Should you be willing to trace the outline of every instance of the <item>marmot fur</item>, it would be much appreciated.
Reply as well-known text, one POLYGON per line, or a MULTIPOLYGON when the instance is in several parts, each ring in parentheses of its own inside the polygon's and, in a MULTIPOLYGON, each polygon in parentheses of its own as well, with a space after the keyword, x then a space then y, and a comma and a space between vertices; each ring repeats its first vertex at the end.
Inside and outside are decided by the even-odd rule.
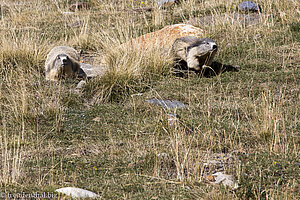
POLYGON ((175 63, 180 65, 180 67, 191 69, 196 71, 200 71, 201 70, 203 65, 210 66, 217 51, 217 46, 216 42, 208 38, 201 39, 193 36, 184 36, 186 37, 181 37, 176 39, 172 46, 171 51, 171 52, 174 57, 174 59, 175 63))
POLYGON ((56 81, 62 78, 72 78, 77 76, 80 69, 80 58, 75 49, 72 48, 67 46, 56 46, 48 53, 47 58, 45 64, 45 68, 46 80, 52 80, 56 81))

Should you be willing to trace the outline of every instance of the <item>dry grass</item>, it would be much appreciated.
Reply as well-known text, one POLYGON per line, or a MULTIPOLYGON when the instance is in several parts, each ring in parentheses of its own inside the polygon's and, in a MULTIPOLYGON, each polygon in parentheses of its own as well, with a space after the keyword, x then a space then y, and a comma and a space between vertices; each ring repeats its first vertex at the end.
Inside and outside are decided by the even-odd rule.
POLYGON ((3 192, 52 192, 59 187, 73 186, 91 190, 100 194, 105 199, 200 199, 297 199, 299 195, 299 167, 295 163, 299 162, 299 66, 300 48, 299 21, 300 5, 298 1, 284 1, 276 0, 259 2, 262 8, 258 23, 247 27, 233 18, 240 1, 198 0, 187 0, 171 9, 136 12, 131 10, 146 4, 154 7, 153 1, 106 1, 90 0, 91 9, 68 14, 68 6, 73 2, 64 0, 48 1, 11 1, 1 1, 0 30, 0 160, 0 185, 3 192), (208 15, 213 19, 213 24, 207 25, 195 24, 204 29, 205 36, 216 40, 220 48, 216 60, 222 63, 242 66, 239 73, 227 73, 208 79, 192 74, 187 78, 179 78, 172 75, 172 60, 165 49, 151 49, 142 52, 137 48, 117 48, 122 44, 142 34, 159 29, 166 25, 202 18, 208 15), (86 62, 97 65, 105 64, 107 71, 103 77, 90 80, 81 92, 74 92, 76 81, 62 81, 56 84, 44 81, 44 62, 50 49, 57 45, 68 45, 84 52, 86 62), (239 180, 240 187, 236 190, 208 183, 205 173, 212 173, 216 166, 204 167, 213 157, 226 158, 227 153, 232 155, 233 161, 225 167, 224 171, 239 180), (174 112, 144 103, 145 99, 155 97, 180 100, 189 106, 185 109, 173 111, 180 116, 180 120, 174 125, 169 124, 166 115, 174 112), (166 153, 168 158, 158 157, 159 153, 166 153))

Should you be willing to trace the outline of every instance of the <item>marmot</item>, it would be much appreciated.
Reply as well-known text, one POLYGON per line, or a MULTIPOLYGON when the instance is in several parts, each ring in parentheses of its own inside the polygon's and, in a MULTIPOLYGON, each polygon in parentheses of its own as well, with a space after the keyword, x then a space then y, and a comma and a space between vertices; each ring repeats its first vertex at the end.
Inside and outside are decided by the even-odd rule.
POLYGON ((80 58, 75 49, 72 48, 67 46, 56 46, 51 50, 47 56, 47 58, 45 64, 45 68, 46 80, 52 80, 56 81, 62 78, 66 78, 75 77, 77 76, 80 69, 80 58))
POLYGON ((216 42, 208 38, 201 39, 193 36, 184 36, 186 37, 181 37, 176 39, 172 46, 171 50, 171 54, 173 55, 175 63, 178 65, 179 64, 181 68, 185 68, 190 69, 197 71, 200 71, 205 64, 205 66, 209 66, 212 64, 213 60, 218 48, 216 42))

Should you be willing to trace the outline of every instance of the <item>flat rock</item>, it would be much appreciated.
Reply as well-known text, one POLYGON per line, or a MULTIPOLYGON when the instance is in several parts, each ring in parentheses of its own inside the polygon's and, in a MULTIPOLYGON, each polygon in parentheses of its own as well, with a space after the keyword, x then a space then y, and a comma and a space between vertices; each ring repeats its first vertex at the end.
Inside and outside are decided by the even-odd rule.
POLYGON ((147 99, 146 102, 149 103, 161 106, 161 107, 169 109, 180 108, 186 107, 186 105, 179 101, 175 100, 167 100, 152 98, 154 99, 147 99))
POLYGON ((80 68, 81 68, 79 72, 79 77, 85 78, 83 77, 90 78, 98 76, 102 76, 104 74, 105 70, 106 69, 102 66, 96 66, 88 64, 80 63, 80 68))
POLYGON ((71 187, 64 187, 66 188, 62 188, 55 190, 56 192, 64 194, 70 196, 74 198, 96 198, 100 196, 90 191, 79 188, 71 187))
POLYGON ((247 12, 260 12, 261 10, 260 6, 258 4, 254 3, 251 1, 245 1, 241 3, 241 5, 240 3, 238 7, 240 11, 247 12))

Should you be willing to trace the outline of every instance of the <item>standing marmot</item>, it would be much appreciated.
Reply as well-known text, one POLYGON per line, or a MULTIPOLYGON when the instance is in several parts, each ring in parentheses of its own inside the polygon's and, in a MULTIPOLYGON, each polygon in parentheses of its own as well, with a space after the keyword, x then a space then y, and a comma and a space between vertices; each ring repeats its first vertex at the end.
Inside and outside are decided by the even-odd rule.
POLYGON ((56 81, 62 78, 72 77, 76 77, 80 69, 80 58, 75 49, 72 48, 67 46, 55 46, 49 53, 46 60, 45 65, 46 80, 52 80, 56 81))
POLYGON ((186 37, 181 37, 176 39, 172 47, 171 52, 174 57, 174 61, 182 67, 188 69, 192 69, 196 71, 200 71, 201 70, 203 65, 205 65, 210 66, 217 51, 217 46, 216 42, 208 38, 201 39, 193 36, 184 36, 186 37))

